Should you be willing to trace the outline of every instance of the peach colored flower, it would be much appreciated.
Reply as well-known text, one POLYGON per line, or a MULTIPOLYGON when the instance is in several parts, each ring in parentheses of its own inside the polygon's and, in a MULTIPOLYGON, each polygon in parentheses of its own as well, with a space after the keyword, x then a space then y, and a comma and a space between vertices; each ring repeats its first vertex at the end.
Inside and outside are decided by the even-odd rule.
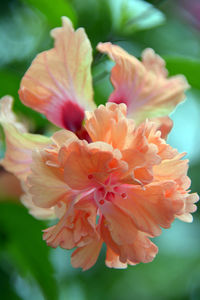
POLYGON ((108 54, 111 59, 115 61, 116 64, 113 68, 111 74, 111 81, 114 87, 114 91, 110 96, 109 101, 117 103, 126 103, 128 110, 128 116, 134 118, 137 124, 148 118, 167 116, 175 107, 179 103, 185 98, 184 91, 188 89, 189 85, 184 77, 180 75, 167 78, 168 72, 165 66, 165 61, 151 49, 148 48, 143 51, 142 56, 142 60, 141 62, 133 56, 129 54, 121 48, 108 42, 109 43, 99 43, 97 49, 102 52, 108 54))
MULTIPOLYGON (((80 131, 84 118, 84 110, 94 110, 96 106, 93 100, 93 94, 91 74, 92 52, 91 46, 86 34, 82 28, 74 32, 71 22, 68 18, 62 17, 63 26, 52 30, 51 35, 55 41, 54 48, 39 54, 34 60, 22 80, 20 86, 19 95, 22 102, 26 105, 44 114, 48 119, 59 127, 71 130, 75 132, 80 131)), ((111 81, 114 87, 114 91, 110 96, 109 101, 117 103, 126 103, 128 110, 128 116, 132 117, 138 125, 147 118, 156 118, 166 116, 185 98, 184 92, 189 86, 185 78, 180 75, 168 78, 164 60, 151 49, 144 50, 142 57, 142 62, 130 55, 118 46, 110 43, 101 43, 96 47, 99 51, 107 53, 116 63, 111 72, 111 81)), ((168 126, 166 129, 167 120, 160 119, 159 123, 164 122, 164 126, 168 133, 171 128, 170 120, 168 126)))
POLYGON ((126 105, 109 103, 105 107, 101 105, 93 112, 86 113, 85 127, 92 141, 91 143, 78 139, 76 135, 66 130, 62 130, 54 134, 51 145, 34 152, 32 166, 32 171, 28 177, 29 193, 35 206, 42 208, 54 208, 59 220, 57 224, 45 230, 43 236, 49 246, 69 249, 76 248, 72 255, 72 266, 80 267, 85 270, 91 267, 97 259, 103 242, 107 247, 106 266, 123 269, 128 264, 132 265, 142 262, 146 263, 153 260, 158 250, 156 246, 148 239, 161 234, 161 228, 169 228, 175 217, 190 223, 192 219, 191 213, 197 208, 194 204, 198 199, 197 194, 189 194, 190 181, 187 175, 187 160, 181 160, 184 154, 180 154, 162 139, 155 123, 147 121, 136 127, 133 120, 126 118, 126 105))
POLYGON ((183 76, 167 77, 164 61, 150 49, 145 50, 140 61, 127 53, 118 46, 107 43, 99 44, 98 49, 102 52, 106 52, 116 63, 111 72, 111 79, 114 89, 106 106, 96 107, 93 98, 91 73, 92 51, 89 41, 83 29, 74 30, 69 19, 63 17, 63 27, 52 30, 52 35, 55 40, 54 48, 39 54, 32 63, 21 82, 19 93, 21 99, 24 104, 44 114, 51 122, 64 129, 55 133, 51 138, 27 133, 26 128, 18 122, 11 110, 12 98, 6 95, 1 101, 0 122, 4 129, 7 147, 5 157, 1 162, 5 169, 16 175, 21 181, 24 194, 21 200, 31 213, 38 218, 58 218, 58 223, 44 231, 44 238, 49 246, 55 247, 59 246, 68 249, 76 248, 72 255, 72 265, 86 270, 95 264, 103 243, 107 245, 106 266, 124 269, 128 264, 134 265, 140 262, 151 262, 157 253, 157 248, 149 239, 161 234, 161 228, 169 228, 175 217, 187 222, 192 222, 191 213, 197 208, 194 204, 198 199, 197 194, 189 194, 190 181, 187 176, 188 160, 182 160, 183 156, 166 144, 165 139, 173 125, 168 115, 184 97, 184 91, 189 87, 183 76))
POLYGON ((94 109, 96 106, 93 100, 92 80, 90 67, 92 62, 92 49, 89 41, 83 29, 81 28, 74 32, 71 22, 68 18, 63 17, 63 27, 54 29, 50 32, 55 41, 55 45, 53 49, 40 53, 34 60, 30 68, 26 73, 21 82, 19 93, 20 98, 24 104, 46 115, 49 120, 58 126, 64 128, 74 131, 80 130, 82 122, 84 118, 84 109, 94 109))

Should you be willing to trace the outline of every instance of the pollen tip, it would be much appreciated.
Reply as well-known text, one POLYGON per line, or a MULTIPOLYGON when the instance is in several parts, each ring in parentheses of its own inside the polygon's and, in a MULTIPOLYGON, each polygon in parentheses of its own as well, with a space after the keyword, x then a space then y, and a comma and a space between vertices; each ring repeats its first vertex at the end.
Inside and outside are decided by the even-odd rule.
POLYGON ((123 198, 127 198, 127 194, 126 193, 122 193, 121 196, 123 198))
POLYGON ((98 190, 100 191, 98 192, 105 192, 105 191, 104 187, 100 187, 98 190))

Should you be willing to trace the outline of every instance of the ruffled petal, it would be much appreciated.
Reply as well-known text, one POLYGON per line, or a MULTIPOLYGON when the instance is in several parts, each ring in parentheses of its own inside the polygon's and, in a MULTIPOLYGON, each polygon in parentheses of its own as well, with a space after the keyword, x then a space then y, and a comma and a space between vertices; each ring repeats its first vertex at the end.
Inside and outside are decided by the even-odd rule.
POLYGON ((154 118, 150 121, 156 122, 155 123, 157 124, 157 128, 161 133, 161 138, 166 139, 167 139, 168 134, 169 134, 173 126, 173 122, 171 118, 167 116, 166 117, 154 118))
POLYGON ((34 204, 40 207, 45 208, 49 208, 55 205, 60 201, 64 200, 69 201, 73 199, 75 195, 71 191, 67 185, 64 180, 64 173, 63 169, 56 166, 49 165, 46 155, 46 151, 41 152, 34 152, 32 156, 33 158, 33 162, 31 166, 32 173, 28 176, 29 192, 32 196, 32 200, 34 204))
POLYGON ((134 263, 129 260, 125 261, 127 262, 122 263, 120 260, 119 254, 118 256, 111 248, 107 247, 106 258, 105 262, 106 266, 110 268, 121 269, 127 268, 128 265, 136 265, 136 263, 134 263))
POLYGON ((107 201, 105 201, 99 208, 105 219, 104 221, 104 225, 108 228, 111 235, 112 239, 117 245, 130 244, 133 242, 137 234, 137 228, 136 228, 134 223, 129 215, 121 210, 121 209, 112 203, 107 201))
POLYGON ((127 168, 127 164, 121 161, 121 154, 118 149, 114 150, 111 145, 107 144, 103 142, 98 142, 89 144, 85 141, 75 141, 65 147, 64 145, 61 149, 60 154, 60 160, 64 162, 64 171, 65 181, 70 187, 70 188, 78 190, 85 189, 96 186, 96 182, 104 183, 105 181, 111 173, 115 173, 122 172, 127 168))
POLYGON ((113 226, 113 221, 115 222, 113 218, 107 218, 107 216, 102 219, 101 226, 101 234, 104 241, 112 250, 119 258, 114 257, 121 263, 124 267, 126 263, 133 265, 141 262, 146 263, 152 261, 157 253, 158 249, 149 239, 147 235, 143 232, 139 231, 135 228, 132 234, 132 238, 130 239, 131 235, 130 234, 131 229, 127 227, 121 222, 123 218, 123 212, 119 210, 119 223, 121 223, 117 227, 113 226), (130 231, 127 234, 127 228, 130 231), (121 234, 123 231, 123 237, 121 234), (122 226, 120 230, 120 225, 122 226))
MULTIPOLYGON (((148 145, 155 145, 153 146, 157 148, 157 154, 160 158, 161 160, 170 159, 174 158, 178 153, 177 149, 172 148, 169 144, 166 143, 165 139, 162 138, 162 134, 158 127, 158 126, 162 126, 155 122, 148 121, 144 122, 139 126, 138 125, 138 130, 141 130, 143 133, 144 139, 142 140, 139 135, 138 136, 141 140, 142 141, 144 141, 146 137, 147 143, 148 145)), ((157 163, 153 163, 156 165, 157 165, 157 163)), ((145 143, 143 142, 144 144, 145 146, 145 143)), ((151 149, 152 146, 150 146, 151 149)))
POLYGON ((185 154, 184 152, 183 154, 179 154, 174 157, 175 158, 163 160, 161 164, 158 165, 153 167, 154 172, 155 180, 173 180, 178 185, 179 189, 181 188, 185 190, 187 190, 190 186, 191 181, 190 180, 187 175, 188 165, 188 160, 181 160, 181 159, 185 154))
POLYGON ((199 197, 197 193, 193 193, 193 194, 186 195, 184 201, 184 206, 181 214, 177 215, 178 216, 176 217, 185 222, 191 223, 193 220, 193 216, 190 214, 197 210, 197 206, 193 203, 196 203, 199 199, 199 197))
MULTIPOLYGON (((147 121, 136 127, 132 119, 126 119, 126 105, 122 104, 118 105, 114 103, 107 103, 106 106, 101 105, 93 112, 86 113, 85 127, 89 134, 93 142, 100 141, 105 142, 109 144, 114 148, 120 149, 124 160, 128 160, 130 164, 135 162, 139 167, 141 163, 136 160, 137 153, 148 154, 148 162, 149 160, 149 156, 152 156, 153 162, 151 163, 156 164, 155 160, 158 161, 158 155, 156 158, 156 153, 160 152, 160 145, 158 150, 158 144, 161 144, 160 137, 159 132, 156 137, 157 124, 147 121), (130 151, 132 154, 132 163, 130 160, 130 151), (154 139, 153 141, 152 136, 154 139)), ((144 154, 142 158, 144 161, 144 154)), ((162 144, 166 144, 165 141, 162 144)))
POLYGON ((146 263, 148 263, 152 261, 155 257, 158 251, 158 249, 156 245, 152 243, 146 235, 145 233, 138 231, 137 237, 135 239, 134 243, 130 244, 125 244, 120 247, 120 261, 124 263, 128 262, 129 260, 132 264, 136 264, 141 262, 146 263))
POLYGON ((39 207, 33 203, 32 199, 32 195, 28 192, 28 188, 27 184, 23 183, 22 186, 25 193, 22 195, 20 199, 23 205, 28 209, 30 214, 36 218, 39 219, 43 220, 55 218, 55 212, 53 207, 51 208, 43 208, 39 207))
POLYGON ((63 146, 63 145, 72 141, 73 140, 78 140, 77 136, 72 132, 68 130, 60 130, 53 134, 53 136, 51 138, 55 144, 59 147, 63 146))
POLYGON ((181 199, 177 199, 172 196, 176 186, 173 181, 166 181, 159 183, 152 183, 143 187, 139 186, 134 186, 126 188, 124 186, 124 191, 127 196, 126 198, 116 197, 114 201, 115 205, 121 209, 125 213, 132 218, 133 223, 134 223, 138 230, 145 232, 149 235, 153 236, 157 236, 161 234, 161 227, 165 228, 169 228, 171 224, 174 220, 176 216, 176 214, 180 212, 184 205, 183 201, 181 199))
POLYGON ((26 180, 27 176, 30 172, 30 165, 32 161, 32 152, 37 149, 42 149, 50 143, 50 139, 41 135, 35 134, 30 134, 26 132, 26 128, 20 123, 17 122, 15 117, 12 111, 12 106, 13 100, 10 96, 6 96, 1 99, 0 104, 0 123, 3 127, 5 133, 6 139, 6 151, 5 156, 1 163, 6 170, 12 173, 16 176, 21 180, 26 180))
POLYGON ((102 240, 97 239, 85 246, 77 249, 72 253, 71 259, 71 263, 73 267, 78 268, 82 268, 84 272, 86 270, 87 270, 93 266, 96 262, 98 258, 102 245, 102 240))
POLYGON ((100 140, 109 144, 114 148, 120 149, 123 160, 127 163, 128 167, 127 172, 123 174, 124 181, 127 183, 133 183, 134 178, 145 184, 151 182, 153 179, 152 165, 158 165, 161 161, 161 160, 173 158, 178 154, 177 150, 168 145, 164 139, 162 139, 160 129, 159 131, 160 124, 154 122, 146 121, 136 127, 131 119, 126 119, 126 108, 124 104, 107 103, 106 106, 101 106, 93 112, 87 113, 86 118, 85 126, 93 142, 95 142, 100 140))
POLYGON ((71 249, 75 247, 74 239, 73 238, 73 234, 72 230, 69 229, 71 228, 63 227, 62 228, 62 229, 58 231, 58 226, 52 226, 45 230, 44 229, 43 240, 46 240, 48 246, 50 246, 54 248, 56 248, 59 246, 62 248, 67 249, 71 249))
POLYGON ((114 103, 107 103, 106 106, 101 105, 93 112, 86 112, 86 116, 85 127, 91 138, 93 142, 102 141, 112 145, 113 148, 124 149, 126 141, 128 132, 128 130, 134 129, 134 124, 132 121, 132 129, 130 122, 128 123, 126 117, 125 119, 126 113, 126 105, 123 104, 117 105, 114 103))
POLYGON ((152 72, 159 77, 161 77, 165 78, 168 76, 168 72, 166 68, 165 67, 165 62, 159 55, 155 53, 153 49, 149 48, 146 48, 142 53, 142 62, 146 69, 147 70, 151 72, 152 72))
POLYGON ((47 244, 55 248, 59 246, 66 249, 71 249, 77 246, 80 247, 85 246, 98 237, 96 229, 96 219, 97 209, 93 202, 87 199, 88 198, 84 198, 80 200, 74 205, 70 204, 67 208, 66 206, 65 212, 57 224, 45 230, 44 231, 43 239, 46 240, 47 244))
POLYGON ((141 62, 133 56, 130 55, 118 46, 107 43, 100 43, 97 47, 99 51, 108 54, 111 59, 115 61, 116 65, 113 67, 111 75, 111 81, 115 89, 108 100, 117 103, 125 103, 128 108, 128 116, 131 116, 138 124, 147 118, 159 117, 168 115, 176 106, 179 103, 184 100, 185 97, 184 92, 189 86, 185 78, 180 75, 168 78, 166 78, 167 72, 164 66, 164 61, 150 49, 146 50, 143 54, 143 61, 141 62))
POLYGON ((127 263, 122 263, 119 259, 119 255, 116 254, 112 249, 108 247, 107 250, 106 254, 106 258, 105 262, 106 266, 110 268, 123 269, 127 268, 127 263))
POLYGON ((84 109, 92 110, 96 107, 93 101, 93 95, 91 73, 92 51, 90 43, 82 27, 75 32, 70 21, 67 17, 62 17, 63 24, 61 28, 55 28, 50 32, 55 41, 55 44, 53 49, 40 53, 34 60, 23 78, 21 82, 19 93, 20 98, 24 104, 46 115, 49 120, 60 127, 75 131, 80 130, 84 116, 84 109))

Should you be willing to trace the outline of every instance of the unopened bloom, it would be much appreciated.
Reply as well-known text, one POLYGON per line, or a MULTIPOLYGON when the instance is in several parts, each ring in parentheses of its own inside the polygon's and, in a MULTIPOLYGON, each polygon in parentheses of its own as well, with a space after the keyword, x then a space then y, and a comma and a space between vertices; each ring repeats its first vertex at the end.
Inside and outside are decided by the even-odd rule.
POLYGON ((63 27, 54 29, 51 33, 55 40, 55 47, 38 55, 22 79, 19 92, 20 98, 24 104, 44 114, 51 122, 64 129, 55 133, 51 138, 27 133, 25 127, 17 121, 11 110, 12 98, 6 95, 1 101, 0 118, 6 137, 7 148, 5 156, 1 163, 7 170, 15 174, 21 181, 24 192, 22 201, 29 209, 31 214, 39 218, 56 218, 58 223, 44 231, 44 238, 49 246, 55 247, 59 246, 68 249, 76 248, 72 255, 72 265, 86 270, 95 264, 103 243, 107 245, 106 266, 123 269, 128 265, 152 261, 157 252, 157 248, 149 239, 161 234, 161 228, 169 228, 175 217, 187 222, 192 222, 191 213, 197 208, 194 204, 198 199, 197 194, 189 194, 190 181, 187 176, 188 160, 182 160, 184 154, 180 154, 166 143, 165 138, 173 125, 168 116, 175 106, 184 99, 184 91, 189 87, 183 76, 167 78, 167 71, 163 60, 150 49, 144 51, 141 62, 118 47, 109 43, 99 44, 97 49, 107 53, 116 63, 112 70, 111 79, 114 89, 106 106, 101 105, 97 109, 93 99, 91 72, 92 53, 89 41, 83 29, 74 30, 71 23, 67 18, 63 18, 63 27))

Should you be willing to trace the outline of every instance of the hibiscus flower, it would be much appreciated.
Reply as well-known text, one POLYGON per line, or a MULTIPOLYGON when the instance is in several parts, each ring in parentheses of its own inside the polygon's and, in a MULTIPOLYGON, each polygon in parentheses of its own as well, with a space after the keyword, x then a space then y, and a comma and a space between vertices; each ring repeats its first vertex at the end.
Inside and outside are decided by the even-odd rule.
POLYGON ((51 138, 27 133, 23 125, 17 121, 12 111, 12 97, 6 96, 1 100, 0 121, 5 131, 7 147, 5 157, 1 163, 7 170, 13 173, 21 180, 24 191, 22 201, 29 209, 31 214, 39 218, 55 218, 55 225, 44 230, 43 239, 52 247, 61 247, 67 249, 75 249, 72 255, 72 265, 87 270, 95 264, 103 243, 107 245, 106 262, 107 267, 122 268, 142 262, 146 263, 152 261, 157 252, 157 248, 150 239, 161 234, 161 228, 169 228, 176 217, 188 223, 192 221, 191 213, 196 210, 197 194, 189 194, 190 181, 187 175, 188 163, 178 151, 167 144, 165 138, 173 125, 168 116, 178 103, 184 99, 184 92, 188 87, 185 77, 179 75, 168 79, 164 61, 150 49, 144 51, 141 62, 117 46, 109 43, 99 44, 98 49, 109 54, 116 64, 112 69, 111 78, 114 89, 106 106, 100 105, 97 109, 94 103, 90 68, 92 60, 91 46, 83 29, 73 30, 71 22, 67 18, 63 18, 63 27, 54 29, 51 34, 55 39, 55 47, 38 55, 35 59, 22 80, 19 92, 20 97, 23 103, 44 114, 52 122, 63 129, 55 133, 51 138))

